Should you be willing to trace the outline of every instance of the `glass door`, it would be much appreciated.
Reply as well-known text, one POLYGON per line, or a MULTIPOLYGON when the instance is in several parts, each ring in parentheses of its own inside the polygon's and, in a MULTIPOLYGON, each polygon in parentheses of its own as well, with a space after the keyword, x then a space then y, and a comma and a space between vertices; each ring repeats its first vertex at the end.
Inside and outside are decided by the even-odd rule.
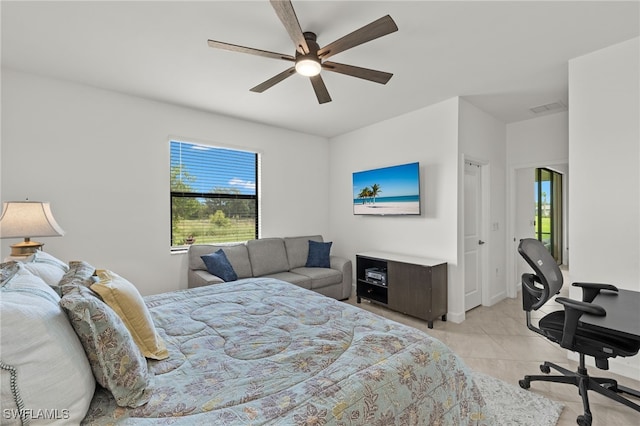
POLYGON ((558 263, 562 264, 562 174, 546 168, 537 168, 535 172, 535 204, 536 208, 535 217, 535 230, 536 238, 543 243, 558 263))

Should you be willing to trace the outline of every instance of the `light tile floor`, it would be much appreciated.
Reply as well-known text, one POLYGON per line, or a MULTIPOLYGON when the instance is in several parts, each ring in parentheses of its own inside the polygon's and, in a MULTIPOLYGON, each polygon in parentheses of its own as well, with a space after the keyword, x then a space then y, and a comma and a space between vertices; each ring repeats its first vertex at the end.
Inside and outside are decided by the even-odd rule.
MULTIPOLYGON (((452 322, 434 321, 434 329, 428 329, 426 322, 409 316, 394 312, 384 307, 363 300, 361 304, 356 304, 356 298, 353 294, 347 302, 387 318, 409 325, 426 332, 444 342, 463 358, 471 368, 518 386, 518 381, 526 374, 540 374, 539 365, 545 361, 551 361, 573 371, 577 369, 577 362, 567 359, 567 351, 527 328, 520 298, 504 300, 491 307, 482 306, 467 312, 465 321, 459 325, 452 322)), ((590 405, 593 416, 593 425, 616 426, 640 426, 640 413, 630 408, 601 396, 593 392, 589 392, 590 405)), ((577 388, 572 385, 540 382, 533 382, 529 390, 557 401, 561 402, 565 405, 557 426, 575 425, 577 416, 583 413, 582 404, 577 388)), ((614 377, 621 384, 634 389, 640 389, 640 382, 588 366, 589 373, 598 376, 614 377)), ((559 309, 555 302, 550 302, 537 312, 533 312, 532 318, 539 318, 552 311, 559 309)))

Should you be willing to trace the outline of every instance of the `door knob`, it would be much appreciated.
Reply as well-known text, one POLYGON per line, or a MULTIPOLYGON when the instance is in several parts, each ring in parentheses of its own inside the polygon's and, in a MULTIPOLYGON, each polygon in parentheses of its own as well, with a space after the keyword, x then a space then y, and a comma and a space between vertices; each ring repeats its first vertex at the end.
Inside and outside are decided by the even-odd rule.
POLYGON ((480 240, 478 240, 478 244, 480 245, 484 245, 486 243, 484 241, 480 240))

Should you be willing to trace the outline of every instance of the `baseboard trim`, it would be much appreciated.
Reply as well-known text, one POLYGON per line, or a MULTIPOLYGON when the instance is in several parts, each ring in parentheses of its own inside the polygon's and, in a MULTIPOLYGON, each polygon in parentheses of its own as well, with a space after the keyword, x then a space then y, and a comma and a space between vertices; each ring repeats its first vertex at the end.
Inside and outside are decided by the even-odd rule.
POLYGON ((466 319, 464 311, 463 313, 447 313, 447 321, 450 321, 457 324, 461 323, 466 319))
POLYGON ((506 293, 507 292, 500 292, 499 294, 495 295, 489 299, 489 305, 487 306, 492 306, 508 297, 506 293))

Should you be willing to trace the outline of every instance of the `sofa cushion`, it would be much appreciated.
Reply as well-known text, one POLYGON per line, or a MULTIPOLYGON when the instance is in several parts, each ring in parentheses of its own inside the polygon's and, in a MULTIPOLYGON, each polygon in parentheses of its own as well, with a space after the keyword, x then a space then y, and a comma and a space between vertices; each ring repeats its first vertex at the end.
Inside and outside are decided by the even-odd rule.
POLYGON ((249 256, 246 244, 241 244, 219 245, 202 244, 200 245, 191 245, 189 248, 189 268, 193 270, 208 270, 201 256, 216 252, 220 249, 222 249, 233 269, 239 278, 247 278, 252 277, 252 266, 249 260, 249 256))
POLYGON ((201 257, 207 267, 208 272, 224 280, 226 282, 238 280, 238 277, 234 270, 225 253, 221 248, 218 251, 202 256, 201 257))
POLYGON ((263 238, 265 239, 250 240, 246 243, 253 273, 253 276, 258 277, 288 271, 289 267, 283 238, 263 238))
POLYGON ((332 242, 321 242, 309 241, 309 251, 307 261, 305 267, 311 267, 330 268, 330 253, 332 242))
POLYGON ((284 240, 290 270, 291 269, 305 266, 308 259, 309 241, 323 242, 323 237, 320 235, 311 235, 313 236, 291 237, 285 237, 284 240))
POLYGON ((313 284, 311 278, 308 276, 291 272, 281 272, 278 273, 266 275, 263 277, 278 279, 301 287, 307 289, 311 289, 313 284))
POLYGON ((320 288, 341 283, 343 278, 341 272, 337 270, 328 268, 309 267, 295 268, 290 272, 308 277, 311 281, 311 289, 320 288))

